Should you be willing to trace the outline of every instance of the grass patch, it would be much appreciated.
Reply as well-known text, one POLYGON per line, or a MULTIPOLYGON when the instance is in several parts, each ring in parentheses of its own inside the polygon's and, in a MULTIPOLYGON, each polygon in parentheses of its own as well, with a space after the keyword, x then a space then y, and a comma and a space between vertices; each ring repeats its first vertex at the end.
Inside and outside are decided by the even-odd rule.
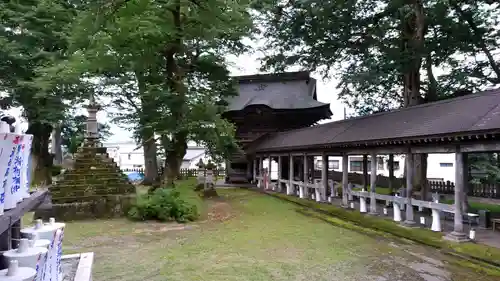
MULTIPOLYGON (((391 236, 387 233, 363 226, 351 221, 315 212, 310 209, 297 206, 279 199, 242 189, 218 189, 220 197, 204 201, 191 189, 195 180, 190 183, 183 181, 178 186, 186 199, 206 210, 206 219, 188 224, 149 222, 132 222, 125 219, 86 221, 67 223, 64 237, 63 248, 65 254, 91 251, 95 253, 93 276, 96 280, 121 281, 149 280, 154 281, 186 281, 195 280, 214 281, 225 280, 229 281, 306 280, 324 281, 337 280, 380 280, 383 275, 395 280, 420 280, 411 265, 416 262, 426 262, 408 254, 406 246, 411 247, 408 251, 425 255, 440 260, 444 258, 439 252, 413 244, 395 247, 389 243, 391 236)), ((452 274, 452 280, 474 280, 491 281, 495 280, 483 274, 445 263, 442 268, 452 274)))
POLYGON ((202 198, 200 197, 198 193, 194 191, 194 188, 197 182, 196 178, 189 178, 191 179, 176 182, 176 187, 180 193, 181 198, 187 202, 192 204, 196 206, 201 213, 206 213, 206 205, 202 198))
MULTIPOLYGON (((377 185, 376 189, 376 193, 378 194, 385 195, 391 195, 390 193, 390 189, 385 187, 378 187, 377 185)), ((356 188, 353 188, 353 191, 360 191, 363 189, 359 187, 356 188)), ((368 190, 369 192, 369 188, 368 186, 368 190)))
POLYGON ((318 220, 299 215, 295 211, 295 206, 279 200, 244 190, 218 190, 220 198, 209 202, 210 206, 209 219, 217 216, 225 208, 232 214, 229 219, 188 224, 184 230, 171 230, 178 224, 134 223, 123 220, 99 221, 88 223, 68 223, 64 244, 65 252, 95 251, 94 279, 127 281, 138 280, 246 280, 304 280, 310 277, 316 280, 332 280, 339 276, 344 280, 364 268, 382 253, 387 253, 390 249, 385 245, 380 245, 374 240, 367 239, 362 235, 340 228, 333 227, 318 220))
MULTIPOLYGON (((469 211, 473 212, 477 212, 480 210, 487 210, 493 213, 500 213, 500 204, 490 204, 486 203, 476 202, 469 201, 470 210, 469 211)), ((452 199, 448 199, 450 200, 444 200, 443 203, 448 204, 454 204, 454 200, 452 199)))
POLYGON ((495 248, 473 243, 464 243, 458 244, 448 242, 442 239, 442 234, 419 228, 406 228, 392 221, 379 218, 366 216, 354 211, 350 211, 331 205, 317 203, 313 201, 305 200, 295 197, 282 194, 272 194, 274 196, 294 202, 300 205, 318 210, 342 220, 351 222, 357 226, 366 227, 381 232, 387 232, 393 235, 415 241, 423 244, 442 249, 448 250, 475 258, 487 260, 497 264, 500 260, 500 249, 495 248))
MULTIPOLYGON (((373 237, 381 237, 389 239, 400 238, 389 233, 376 230, 375 229, 362 227, 351 222, 345 221, 338 218, 323 214, 310 209, 303 208, 297 211, 307 216, 316 218, 326 222, 333 225, 345 228, 373 237)), ((468 260, 458 257, 450 261, 457 266, 468 268, 477 272, 482 272, 488 275, 493 276, 500 277, 500 269, 488 264, 478 261, 470 262, 472 261, 468 260)), ((467 253, 469 249, 469 245, 465 245, 460 249, 462 253, 467 253)))

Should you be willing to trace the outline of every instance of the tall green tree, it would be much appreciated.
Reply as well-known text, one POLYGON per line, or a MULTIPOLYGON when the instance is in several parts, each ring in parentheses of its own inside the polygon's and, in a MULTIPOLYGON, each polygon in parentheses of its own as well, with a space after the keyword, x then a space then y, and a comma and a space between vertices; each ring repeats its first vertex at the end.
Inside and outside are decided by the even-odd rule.
POLYGON ((306 1, 283 1, 271 7, 265 7, 261 14, 267 54, 264 67, 282 70, 292 65, 319 71, 328 76, 332 74, 341 81, 340 85, 343 90, 339 98, 361 114, 439 99, 448 96, 461 89, 475 90, 497 85, 499 60, 498 53, 500 38, 497 28, 500 15, 499 4, 491 1, 447 0, 419 1, 323 1, 310 0, 306 1), (410 81, 403 75, 411 73, 413 67, 419 71, 419 81, 413 81, 418 87, 414 99, 406 96, 410 81), (437 69, 446 70, 436 75, 437 69))
MULTIPOLYGON (((342 90, 338 98, 362 115, 387 110, 397 107, 405 107, 449 97, 458 90, 476 90, 497 85, 499 57, 494 55, 500 48, 499 33, 497 27, 500 14, 499 4, 492 1, 444 0, 416 1, 345 1, 331 0, 327 1, 308 0, 304 1, 278 1, 261 9, 261 22, 266 40, 264 68, 283 70, 290 66, 297 66, 313 71, 317 70, 328 76, 335 72, 342 90), (439 75, 437 69, 446 70, 439 75)), ((419 156, 416 164, 415 187, 426 187, 426 154, 419 156)))
POLYGON ((235 146, 233 126, 221 117, 224 106, 224 97, 235 94, 232 82, 228 75, 225 59, 228 54, 239 53, 246 50, 240 39, 252 31, 251 18, 247 11, 248 5, 245 1, 233 1, 211 0, 206 1, 186 0, 158 1, 141 0, 137 1, 98 1, 79 20, 73 30, 73 57, 54 72, 61 76, 89 73, 102 78, 107 88, 105 92, 113 98, 116 104, 134 109, 129 113, 122 113, 120 118, 133 121, 143 142, 159 139, 165 151, 166 167, 165 179, 170 185, 177 178, 188 140, 195 140, 206 145, 211 153, 217 156, 227 156, 235 146))
POLYGON ((52 130, 52 124, 59 122, 68 106, 64 101, 75 99, 81 91, 80 84, 68 83, 52 83, 49 88, 39 82, 42 75, 39 70, 55 63, 66 56, 67 43, 65 29, 73 20, 79 7, 77 1, 53 1, 43 0, 37 1, 28 0, 0 2, 0 90, 8 94, 3 101, 10 106, 22 106, 23 114, 29 122, 28 133, 34 135, 32 150, 34 176, 35 180, 50 183, 51 179, 50 170, 52 159, 48 151, 49 137, 52 130))

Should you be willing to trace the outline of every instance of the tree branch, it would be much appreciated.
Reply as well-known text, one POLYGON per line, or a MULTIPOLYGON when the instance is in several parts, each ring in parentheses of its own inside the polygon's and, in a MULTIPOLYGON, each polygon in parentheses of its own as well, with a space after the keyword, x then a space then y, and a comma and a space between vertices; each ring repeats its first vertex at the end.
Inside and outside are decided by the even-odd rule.
POLYGON ((497 78, 491 78, 483 77, 492 83, 500 83, 500 67, 495 60, 493 56, 487 47, 485 41, 483 37, 485 33, 481 31, 476 24, 470 12, 467 12, 461 9, 461 8, 455 1, 450 1, 453 7, 462 20, 466 22, 469 26, 471 28, 473 37, 475 38, 478 46, 486 56, 491 67, 495 74, 496 74, 497 78))

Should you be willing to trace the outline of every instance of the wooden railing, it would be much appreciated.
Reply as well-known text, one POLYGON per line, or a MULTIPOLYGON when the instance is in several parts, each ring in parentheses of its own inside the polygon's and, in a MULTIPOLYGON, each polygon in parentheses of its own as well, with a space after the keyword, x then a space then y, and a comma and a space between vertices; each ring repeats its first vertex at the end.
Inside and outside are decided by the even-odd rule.
MULTIPOLYGON (((467 192, 468 196, 488 198, 500 198, 500 184, 468 184, 467 188, 467 192)), ((437 192, 443 194, 454 194, 454 188, 455 186, 453 182, 449 181, 443 182, 445 181, 429 181, 430 189, 433 192, 437 192)))
MULTIPOLYGON (((495 198, 500 199, 500 184, 476 184, 468 183, 467 190, 468 196, 488 198, 495 198)), ((431 192, 436 192, 442 194, 454 194, 454 183, 450 181, 427 181, 431 192)), ((361 185, 363 184, 363 173, 348 173, 349 183, 361 185)), ((334 171, 328 171, 328 179, 340 182, 342 181, 342 172, 334 171)), ((377 186, 384 187, 389 187, 389 177, 377 175, 377 186)), ((393 184, 394 191, 406 185, 403 178, 395 178, 393 184)), ((314 170, 314 177, 316 179, 321 178, 321 170, 314 170)), ((368 181, 370 180, 368 174, 368 181)))
MULTIPOLYGON (((454 205, 430 201, 423 201, 410 198, 395 196, 378 194, 364 191, 354 191, 347 187, 342 193, 344 207, 355 208, 354 200, 359 201, 359 209, 360 213, 367 213, 369 209, 371 214, 379 214, 388 215, 387 203, 392 202, 393 206, 393 220, 396 222, 402 222, 402 210, 407 205, 430 209, 432 213, 430 227, 432 231, 438 232, 442 231, 441 222, 441 212, 451 213, 455 213, 455 209, 454 205), (386 201, 385 207, 380 210, 377 206, 376 200, 386 201), (367 199, 370 199, 370 208, 368 209, 367 199)), ((334 192, 328 197, 326 188, 321 181, 315 181, 315 183, 305 183, 301 181, 297 181, 285 179, 279 179, 274 182, 270 181, 268 175, 264 174, 263 176, 256 176, 257 188, 280 193, 286 192, 287 195, 295 195, 302 199, 311 199, 320 202, 332 202, 334 197, 338 197, 334 192)), ((413 214, 413 208, 406 207, 406 212, 413 214)), ((420 224, 425 224, 425 218, 420 220, 420 224)), ((467 217, 475 214, 463 214, 467 217)))
MULTIPOLYGON (((348 173, 348 178, 350 183, 362 185, 363 183, 363 173, 348 173)), ((341 182, 342 180, 342 172, 338 171, 328 171, 328 178, 334 181, 341 182)), ((377 175, 377 186, 385 187, 389 187, 389 177, 383 176, 381 175, 377 175)), ((393 184, 393 188, 396 190, 403 186, 404 186, 404 182, 402 178, 394 178, 393 184)), ((314 170, 314 178, 321 178, 321 170, 314 170)), ((368 183, 370 180, 370 175, 368 175, 368 183)))

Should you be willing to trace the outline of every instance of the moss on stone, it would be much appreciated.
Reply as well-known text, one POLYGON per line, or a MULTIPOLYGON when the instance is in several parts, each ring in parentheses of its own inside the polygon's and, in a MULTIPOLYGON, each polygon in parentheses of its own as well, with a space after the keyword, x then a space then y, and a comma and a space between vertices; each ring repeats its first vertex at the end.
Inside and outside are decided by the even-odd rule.
POLYGON ((129 211, 134 201, 135 203, 135 195, 109 195, 107 196, 96 196, 85 202, 78 202, 53 204, 51 209, 36 210, 35 214, 35 218, 42 218, 43 220, 47 220, 52 217, 59 221, 69 221, 80 220, 95 219, 114 218, 121 217, 129 211))
MULTIPOLYGON (((132 185, 113 160, 105 153, 106 149, 99 147, 81 147, 77 153, 73 169, 69 169, 55 185, 50 187, 53 205, 61 204, 54 209, 62 212, 69 211, 68 217, 84 217, 85 212, 88 217, 107 217, 109 212, 114 213, 118 210, 123 211, 123 206, 117 207, 116 200, 109 199, 122 196, 129 198, 131 195, 135 196, 136 192, 135 186, 132 185), (81 208, 85 208, 83 212, 78 211, 81 208), (70 215, 75 212, 79 214, 70 215), (84 206, 94 206, 88 208, 84 206), (76 204, 71 206, 67 204, 76 204)), ((60 214, 55 217, 66 217, 60 214)))

